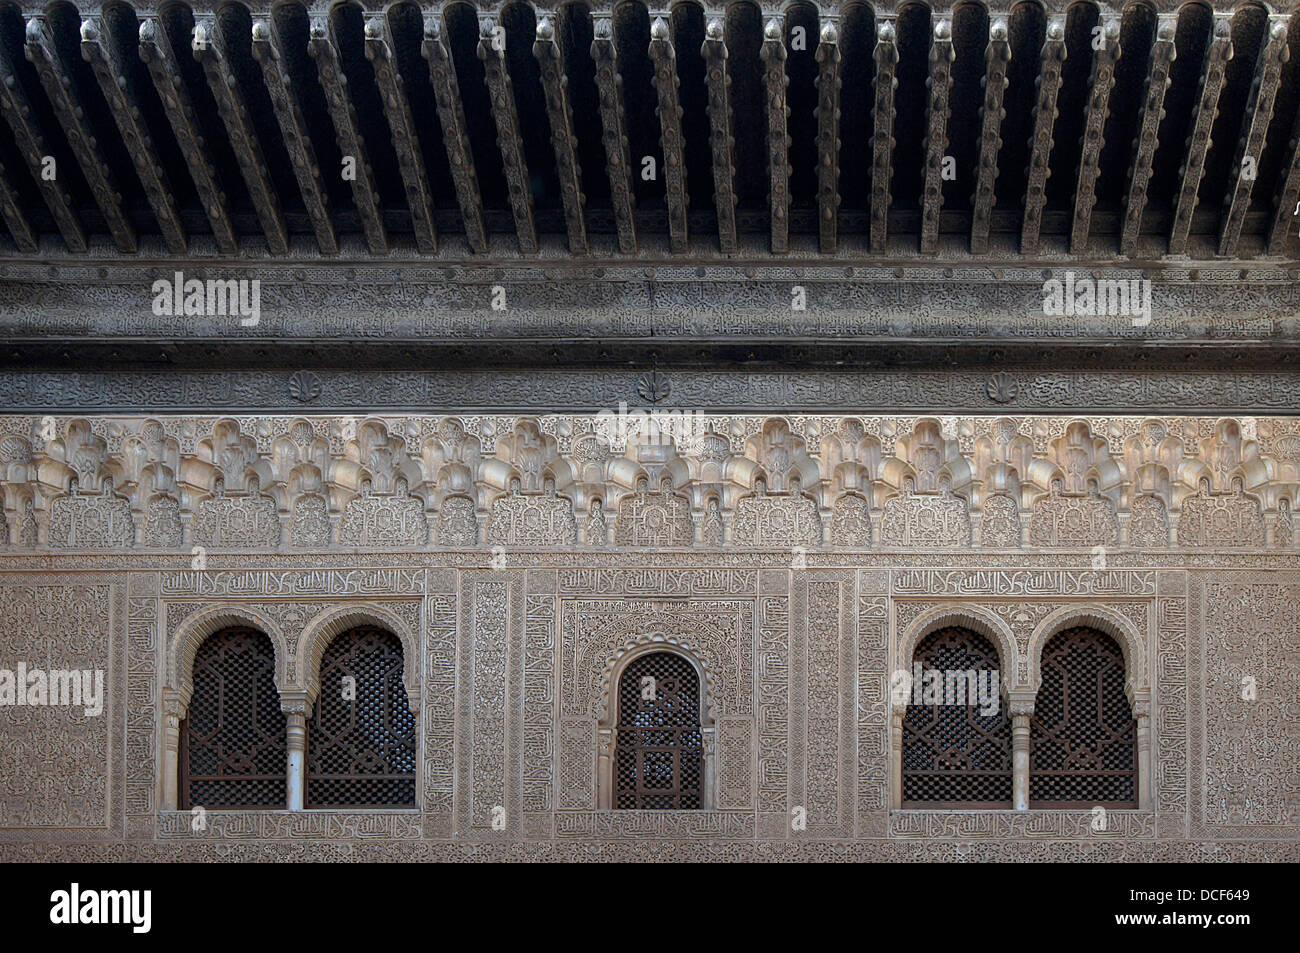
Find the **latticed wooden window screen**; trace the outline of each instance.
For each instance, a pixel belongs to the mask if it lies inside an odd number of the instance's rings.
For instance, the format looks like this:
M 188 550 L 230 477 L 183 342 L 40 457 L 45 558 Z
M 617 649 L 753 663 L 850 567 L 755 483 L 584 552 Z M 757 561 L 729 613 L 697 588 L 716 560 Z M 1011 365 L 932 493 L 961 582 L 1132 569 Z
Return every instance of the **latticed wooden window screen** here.
M 701 807 L 702 746 L 699 683 L 694 667 L 682 656 L 668 652 L 658 652 L 638 657 L 628 664 L 620 678 L 616 758 L 616 807 L 626 809 L 697 809 Z
M 403 652 L 399 639 L 385 630 L 369 626 L 355 628 L 338 636 L 326 650 L 321 663 L 321 692 L 308 727 L 308 753 L 305 803 L 308 808 L 416 806 L 416 719 L 409 707 L 407 694 L 402 682 Z M 345 677 L 354 679 L 355 692 L 345 691 Z
M 284 808 L 286 804 L 286 720 L 274 681 L 275 661 L 272 643 L 267 636 L 253 629 L 231 628 L 212 634 L 199 648 L 194 663 L 193 692 L 188 715 L 180 730 L 181 804 L 182 808 Z
M 1042 679 L 1030 724 L 1030 800 L 1033 807 L 1080 807 L 1100 804 L 1119 807 L 1137 807 L 1136 724 L 1125 691 L 1125 662 L 1120 648 L 1105 633 L 1079 626 L 1054 635 L 1044 647 L 1041 664 Z
M 979 704 L 908 704 L 903 723 L 903 801 L 913 807 L 972 804 L 987 808 L 1011 805 L 1013 780 L 1010 721 L 1004 701 L 1000 698 L 996 714 L 983 715 Z M 961 627 L 948 627 L 927 635 L 916 648 L 912 659 L 924 669 L 942 672 L 999 671 L 999 658 L 995 647 L 981 635 Z

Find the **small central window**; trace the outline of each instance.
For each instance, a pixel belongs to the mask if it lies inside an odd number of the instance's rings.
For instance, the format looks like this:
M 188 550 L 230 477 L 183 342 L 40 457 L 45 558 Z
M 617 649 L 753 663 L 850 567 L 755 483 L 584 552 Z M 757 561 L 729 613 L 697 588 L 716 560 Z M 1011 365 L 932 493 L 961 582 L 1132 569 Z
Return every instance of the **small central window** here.
M 672 652 L 657 652 L 633 659 L 624 670 L 619 681 L 619 705 L 617 730 L 615 807 L 622 809 L 699 809 L 701 805 L 703 744 L 702 740 L 699 679 L 690 661 Z

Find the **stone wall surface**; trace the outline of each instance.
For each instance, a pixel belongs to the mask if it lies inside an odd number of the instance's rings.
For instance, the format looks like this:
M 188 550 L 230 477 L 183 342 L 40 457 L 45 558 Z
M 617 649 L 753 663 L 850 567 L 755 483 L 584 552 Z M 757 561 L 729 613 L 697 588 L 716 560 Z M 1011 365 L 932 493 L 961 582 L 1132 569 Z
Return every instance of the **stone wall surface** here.
M 1016 421 L 945 421 L 763 419 L 724 431 L 725 459 L 686 457 L 635 436 L 588 473 L 595 457 L 546 418 L 492 431 L 494 454 L 470 458 L 444 422 L 362 424 L 347 443 L 328 421 L 219 422 L 197 440 L 194 421 L 60 420 L 42 448 L 5 456 L 7 534 L 0 555 L 0 664 L 104 670 L 106 703 L 98 718 L 70 708 L 0 707 L 0 859 L 429 859 L 1300 860 L 1300 718 L 1300 561 L 1288 520 L 1297 476 L 1287 450 L 1291 419 Z M 1139 809 L 1111 812 L 1100 831 L 1090 810 L 896 811 L 890 678 L 928 630 L 966 624 L 995 641 L 1013 710 L 1036 690 L 1042 646 L 1053 633 L 1080 624 L 1106 631 L 1124 650 L 1129 701 L 1151 738 Z M 223 624 L 255 625 L 272 639 L 281 696 L 312 695 L 324 646 L 340 626 L 365 621 L 394 630 L 406 655 L 405 683 L 421 727 L 417 808 L 406 811 L 211 811 L 197 832 L 189 812 L 166 810 L 165 756 L 170 721 L 183 710 L 194 649 Z M 599 733 L 609 714 L 612 675 L 622 654 L 653 643 L 680 647 L 700 661 L 716 740 L 716 805 L 705 811 L 599 811 Z M 688 524 L 689 546 L 636 545 L 654 507 Z M 230 504 L 264 495 L 282 529 L 273 545 L 247 546 L 253 516 Z M 192 542 L 198 502 L 211 503 L 232 537 L 207 548 Z M 469 497 L 456 545 L 439 543 L 449 499 Z M 328 475 L 329 491 L 315 486 L 292 449 L 305 444 Z M 299 523 L 324 520 L 319 544 L 294 545 Z M 77 493 L 50 493 L 70 471 L 80 476 Z M 336 541 L 350 508 L 358 542 Z M 441 435 L 415 454 L 404 434 Z M 757 527 L 744 543 L 735 538 L 742 516 Z M 807 830 L 791 829 L 792 809 L 807 811 Z M 149 521 L 178 524 L 145 540 Z M 326 504 L 304 516 L 303 493 Z M 426 543 L 412 543 L 413 525 L 427 525 Z M 492 827 L 494 808 L 505 809 L 505 830 Z M 224 492 L 210 486 L 218 461 Z

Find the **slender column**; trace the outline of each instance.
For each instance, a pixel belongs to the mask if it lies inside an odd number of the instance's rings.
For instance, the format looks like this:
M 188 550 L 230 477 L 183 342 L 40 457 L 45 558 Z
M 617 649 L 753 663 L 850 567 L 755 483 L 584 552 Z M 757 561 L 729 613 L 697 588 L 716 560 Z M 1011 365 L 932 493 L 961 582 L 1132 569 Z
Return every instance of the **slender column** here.
M 888 217 L 892 196 L 891 192 L 892 158 L 895 142 L 893 132 L 896 113 L 895 95 L 898 82 L 896 77 L 898 53 L 895 41 L 895 29 L 891 21 L 881 20 L 877 30 L 877 41 L 874 54 L 876 73 L 873 83 L 874 87 L 870 227 L 870 247 L 873 254 L 887 254 Z
M 132 71 L 119 52 L 118 38 L 114 36 L 109 22 L 88 18 L 81 23 L 81 55 L 90 65 L 146 195 L 170 252 L 178 255 L 186 253 L 187 243 L 172 189 L 162 165 L 155 152 L 153 143 L 139 106 L 140 99 Z
M 1192 122 L 1192 129 L 1186 144 L 1184 162 L 1180 170 L 1181 182 L 1169 244 L 1169 255 L 1174 256 L 1185 255 L 1193 214 L 1197 205 L 1198 193 L 1210 144 L 1210 135 L 1218 110 L 1218 101 L 1224 84 L 1227 63 L 1233 56 L 1230 21 L 1227 17 L 1217 18 L 1213 38 L 1207 50 L 1200 82 L 1200 88 Z
M 1049 21 L 1041 54 L 1041 63 L 1037 102 L 1034 109 L 1034 128 L 1030 143 L 1030 157 L 1021 236 L 1021 253 L 1029 255 L 1037 253 L 1040 239 L 1042 213 L 1046 202 L 1046 183 L 1050 174 L 1049 161 L 1053 146 L 1054 125 L 1058 114 L 1056 105 L 1062 79 L 1063 64 L 1066 57 L 1065 35 L 1065 22 L 1063 17 L 1054 17 Z
M 281 707 L 286 716 L 287 726 L 287 763 L 286 768 L 287 806 L 290 811 L 303 811 L 305 785 L 306 724 L 312 701 L 306 692 L 282 692 Z
M 999 17 L 991 24 L 989 41 L 986 48 L 986 71 L 983 103 L 980 110 L 981 124 L 979 155 L 975 194 L 972 199 L 973 208 L 970 244 L 972 254 L 986 254 L 989 249 L 991 214 L 995 201 L 994 185 L 999 172 L 998 159 L 1003 143 L 1000 134 L 1001 123 L 1005 117 L 1004 98 L 1009 82 L 1007 76 L 1011 53 L 1008 37 L 1008 25 L 1005 18 Z
M 649 53 L 654 69 L 654 83 L 657 94 L 666 187 L 666 196 L 670 237 L 670 250 L 674 253 L 685 253 L 688 249 L 688 231 L 686 179 L 684 156 L 684 139 L 681 127 L 682 109 L 679 102 L 678 88 L 680 84 L 676 71 L 675 52 L 666 20 L 658 16 L 652 24 Z
M 713 17 L 708 22 L 701 52 L 706 62 L 707 110 L 710 122 L 710 139 L 715 202 L 720 252 L 730 254 L 737 250 L 736 199 L 734 187 L 735 145 L 729 96 L 730 78 L 727 71 L 728 51 L 725 44 L 725 28 L 721 17 Z
M 1170 76 L 1172 63 L 1176 56 L 1175 38 L 1176 24 L 1172 17 L 1160 19 L 1155 41 L 1152 48 L 1145 97 L 1129 170 L 1129 181 L 1125 199 L 1125 212 L 1119 249 L 1122 256 L 1131 256 L 1135 250 L 1140 234 L 1154 158 L 1158 145 L 1159 126 L 1165 115 L 1164 99 L 1171 82 Z
M 252 24 L 252 51 L 261 66 L 264 81 L 295 175 L 304 204 L 312 223 L 320 251 L 326 255 L 337 255 L 339 250 L 337 239 L 328 209 L 328 200 L 314 148 L 293 85 L 292 79 L 283 59 L 278 31 L 272 21 L 261 19 Z
M 701 729 L 702 752 L 700 806 L 704 809 L 712 809 L 716 807 L 717 757 L 717 738 L 716 727 L 706 727 Z
M 1131 694 L 1131 703 L 1136 722 L 1136 736 L 1138 767 L 1138 786 L 1137 797 L 1139 810 L 1154 810 L 1154 801 L 1151 780 L 1152 776 L 1151 771 L 1153 747 L 1150 712 L 1150 688 L 1135 689 Z
M 550 18 L 543 17 L 538 21 L 533 52 L 539 64 L 566 223 L 569 251 L 577 255 L 587 255 L 588 249 L 584 211 L 585 199 L 581 187 L 581 172 L 576 150 L 577 141 L 573 128 L 572 112 L 567 89 L 568 82 L 561 49 L 555 38 L 555 30 Z
M 597 807 L 601 810 L 609 810 L 614 808 L 614 753 L 616 742 L 617 730 L 610 728 L 599 728 L 598 733 L 598 751 L 597 780 L 598 794 Z
M 927 121 L 924 145 L 926 157 L 923 177 L 920 251 L 924 256 L 937 254 L 941 209 L 943 204 L 942 181 L 942 166 L 947 147 L 946 127 L 950 111 L 951 70 L 955 55 L 952 42 L 950 21 L 941 18 L 934 27 L 929 59 L 929 96 L 927 106 Z
M 788 79 L 785 72 L 786 52 L 780 19 L 773 17 L 766 22 L 760 56 L 765 66 L 764 79 L 768 126 L 770 236 L 771 252 L 783 253 L 788 251 L 790 197 L 789 184 L 790 175 L 787 95 Z
M 1072 255 L 1086 256 L 1091 223 L 1091 214 L 1096 202 L 1096 183 L 1100 169 L 1100 158 L 1104 143 L 1105 123 L 1109 115 L 1109 100 L 1114 85 L 1115 65 L 1121 53 L 1119 42 L 1120 26 L 1117 18 L 1103 17 L 1102 46 L 1094 54 L 1089 85 L 1089 96 L 1085 113 L 1083 143 L 1076 185 L 1070 244 Z
M 1013 809 L 1019 811 L 1028 810 L 1029 796 L 1030 725 L 1033 709 L 1033 694 L 1021 698 L 1019 693 L 1015 693 L 1005 702 L 1009 704 L 1012 726 Z
M 485 81 L 488 89 L 506 181 L 520 249 L 525 254 L 537 253 L 538 245 L 527 166 L 510 77 L 505 58 L 505 50 L 498 31 L 498 22 L 494 17 L 484 16 L 479 18 L 480 32 L 478 55 L 485 65 Z
M 1283 64 L 1287 56 L 1287 28 L 1282 22 L 1272 23 L 1269 35 L 1258 55 L 1253 82 L 1231 170 L 1233 182 L 1224 204 L 1218 253 L 1222 258 L 1235 256 L 1245 218 L 1249 208 L 1280 81 Z
M 389 246 L 372 169 L 358 125 L 356 111 L 349 95 L 337 45 L 331 33 L 331 26 L 323 16 L 311 20 L 308 47 L 309 55 L 315 60 L 317 71 L 342 155 L 353 160 L 351 183 L 354 201 L 361 219 L 369 251 L 374 255 L 388 255 Z
M 204 18 L 196 21 L 194 29 L 193 54 L 202 67 L 228 136 L 268 245 L 274 255 L 288 254 L 288 234 L 281 212 L 279 200 L 238 84 L 232 71 L 223 33 L 212 20 Z
M 892 711 L 890 720 L 891 760 L 891 809 L 898 810 L 902 808 L 903 794 L 903 780 L 902 776 L 903 758 L 903 724 L 906 707 L 905 703 Z
M 188 712 L 189 696 L 173 689 L 164 689 L 162 694 L 164 721 L 162 771 L 162 789 L 161 810 L 177 810 L 179 805 L 179 735 L 180 725 Z
M 430 77 L 452 178 L 465 227 L 468 244 L 474 253 L 487 253 L 488 246 L 480 193 L 471 148 L 466 131 L 466 122 L 453 60 L 440 34 L 440 19 L 435 16 L 425 21 L 422 54 L 429 64 Z
M 818 159 L 819 248 L 823 254 L 834 254 L 837 249 L 837 215 L 841 199 L 838 186 L 840 172 L 839 157 L 840 143 L 839 134 L 841 115 L 841 53 L 838 44 L 838 32 L 834 20 L 822 25 L 816 57 L 819 68 L 817 80 L 818 104 L 816 108 Z
M 139 55 L 147 67 L 202 204 L 219 253 L 225 256 L 237 255 L 238 246 L 229 214 L 226 197 L 219 184 L 216 171 L 203 145 L 198 120 L 166 32 L 155 18 L 142 19 L 139 29 Z

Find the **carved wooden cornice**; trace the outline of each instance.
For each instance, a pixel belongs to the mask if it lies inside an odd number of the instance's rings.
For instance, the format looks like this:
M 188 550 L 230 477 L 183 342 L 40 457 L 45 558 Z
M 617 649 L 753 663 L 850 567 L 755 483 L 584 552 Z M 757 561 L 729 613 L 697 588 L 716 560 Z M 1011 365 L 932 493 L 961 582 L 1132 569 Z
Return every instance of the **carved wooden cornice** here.
M 1069 13 L 1061 2 L 1047 5 L 1044 22 L 995 8 L 987 18 L 953 18 L 955 4 L 936 1 L 926 16 L 911 20 L 893 0 L 872 5 L 876 36 L 841 40 L 841 26 L 863 14 L 843 1 L 808 12 L 817 47 L 792 54 L 781 10 L 761 5 L 752 19 L 704 10 L 704 82 L 681 85 L 677 22 L 657 8 L 629 18 L 612 9 L 531 10 L 527 37 L 496 0 L 478 6 L 476 38 L 451 29 L 452 6 L 434 2 L 412 18 L 395 7 L 342 16 L 304 8 L 288 15 L 256 2 L 229 17 L 204 0 L 175 15 L 142 5 L 140 42 L 118 35 L 129 18 L 88 8 L 82 21 L 27 2 L 0 54 L 0 107 L 33 185 L 11 161 L 8 202 L 0 187 L 0 255 L 99 255 L 264 260 L 413 251 L 425 259 L 456 265 L 468 255 L 507 261 L 519 254 L 587 260 L 630 255 L 648 263 L 662 257 L 744 255 L 761 228 L 765 255 L 795 260 L 815 255 L 861 261 L 888 256 L 908 267 L 924 267 L 952 235 L 969 234 L 971 252 L 1003 261 L 1185 257 L 1200 261 L 1296 257 L 1300 162 L 1283 129 L 1298 129 L 1292 97 L 1279 97 L 1292 14 L 1222 9 L 1207 17 L 1162 1 L 1151 49 L 1125 52 L 1150 59 L 1149 70 L 1118 72 L 1120 15 L 1099 13 L 1101 35 L 1067 39 L 1089 66 L 1063 72 Z M 862 83 L 872 82 L 871 148 L 839 153 L 839 99 L 846 76 Z M 1186 143 L 1159 143 L 1172 64 L 1185 46 L 1206 50 L 1194 98 L 1180 91 L 1171 127 L 1188 132 Z M 663 208 L 636 209 L 632 180 L 644 158 L 629 153 L 648 134 L 661 140 Z M 440 136 L 423 136 L 401 63 L 416 48 L 428 61 Z M 891 190 L 900 162 L 895 132 L 899 123 L 922 128 L 922 189 Z M 1173 210 L 1146 208 L 1156 150 L 1183 152 Z M 378 189 L 360 130 L 387 127 L 402 188 Z M 436 209 L 425 144 L 442 140 L 457 205 Z M 327 199 L 335 170 L 317 167 L 336 148 L 356 169 L 346 176 L 356 207 L 335 209 Z M 1086 104 L 1082 116 L 1058 123 L 1083 138 L 1077 165 L 1053 167 L 1076 153 L 1058 142 L 1057 100 Z M 974 196 L 943 195 L 948 153 L 968 155 Z M 703 208 L 690 208 L 685 176 L 700 161 L 712 167 L 714 187 Z M 786 89 L 807 52 L 816 62 L 816 100 L 790 99 Z M 1005 141 L 1004 109 L 1034 109 L 1027 143 Z M 767 194 L 736 195 L 735 179 L 761 154 Z M 1028 164 L 1021 194 L 994 194 L 1008 162 Z M 517 115 L 522 104 L 545 115 L 552 148 L 534 148 L 534 117 Z M 1104 141 L 1111 123 L 1126 125 L 1137 103 L 1136 144 Z M 790 184 L 816 180 L 815 215 L 791 200 Z M 49 176 L 45 159 L 62 150 L 79 182 Z M 1252 67 L 1227 70 L 1235 31 L 1241 32 Z M 950 102 L 980 102 L 979 122 L 949 120 Z M 167 121 L 158 120 L 134 55 L 145 62 Z M 1266 163 L 1272 182 L 1255 181 L 1264 149 L 1280 142 L 1280 161 Z M 507 202 L 485 210 L 481 186 L 496 191 L 504 171 Z M 625 113 L 631 101 L 656 103 L 657 119 Z M 765 121 L 737 130 L 737 111 L 757 108 Z M 288 153 L 293 179 L 266 168 L 268 159 Z M 1217 115 L 1222 96 L 1244 105 L 1241 119 Z M 573 114 L 595 91 L 600 122 Z M 861 181 L 852 209 L 839 207 L 848 180 Z M 731 74 L 747 76 L 744 103 L 728 89 Z M 222 128 L 194 111 L 215 101 Z M 952 68 L 973 51 L 985 69 Z M 787 121 L 795 101 L 816 121 Z M 1224 126 L 1241 131 L 1233 142 L 1210 140 Z M 501 214 L 512 217 L 516 241 L 506 241 Z M 540 69 L 521 68 L 523 47 L 529 48 Z M 926 72 L 925 90 L 897 85 Z M 1217 194 L 1200 196 L 1208 167 Z M 707 141 L 691 122 L 707 114 Z M 491 110 L 464 108 L 486 94 Z M 202 70 L 176 61 L 193 53 Z M 248 43 L 260 69 L 247 70 Z M 476 52 L 485 68 L 464 68 Z M 573 46 L 590 35 L 590 54 Z M 91 69 L 69 61 L 78 50 Z

